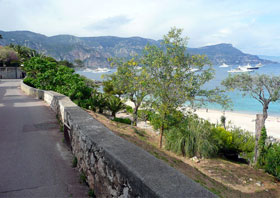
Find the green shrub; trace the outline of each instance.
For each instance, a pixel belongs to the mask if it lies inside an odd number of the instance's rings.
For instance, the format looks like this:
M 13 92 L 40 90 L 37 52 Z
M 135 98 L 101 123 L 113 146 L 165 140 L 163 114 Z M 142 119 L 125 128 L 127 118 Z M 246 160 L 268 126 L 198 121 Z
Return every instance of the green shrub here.
M 267 148 L 266 144 L 267 134 L 266 129 L 264 126 L 261 131 L 260 140 L 259 138 L 258 145 L 258 149 L 259 155 L 257 161 L 257 166 L 259 167 L 263 167 L 265 164 L 265 159 L 267 152 Z
M 211 140 L 211 131 L 212 125 L 207 121 L 197 118 L 197 116 L 189 115 L 183 119 L 183 120 L 179 125 L 175 126 L 168 130 L 165 136 L 166 138 L 166 149 L 174 152 L 181 155 L 191 157 L 195 156 L 204 157 L 211 157 L 217 155 L 217 147 Z
M 155 130 L 159 129 L 162 124 L 166 130 L 172 129 L 171 128 L 175 127 L 175 128 L 179 126 L 181 122 L 185 119 L 185 117 L 183 113 L 177 110 L 173 110 L 167 115 L 166 115 L 165 119 L 162 118 L 159 113 L 154 113 L 154 112 L 149 114 L 151 124 Z M 163 121 L 164 120 L 164 123 L 162 123 Z
M 224 128 L 226 128 L 226 118 L 223 114 L 220 119 L 221 122 Z
M 252 160 L 255 144 L 254 136 L 250 134 L 250 133 L 239 128 L 235 128 L 230 131 L 228 131 L 222 127 L 214 127 L 216 128 L 212 128 L 212 140 L 217 146 L 220 154 L 230 157 L 233 157 L 238 158 L 239 155 L 250 161 Z
M 131 106 L 127 105 L 126 104 L 125 110 L 126 108 L 126 112 L 132 114 L 133 112 L 133 108 Z
M 106 101 L 107 99 L 107 109 L 111 111 L 111 115 L 115 118 L 116 117 L 116 113 L 120 111 L 121 110 L 125 109 L 125 105 L 124 104 L 121 100 L 121 99 L 113 95 L 108 95 Z
M 77 163 L 78 163 L 77 157 L 74 157 L 72 161 L 72 166 L 73 168 L 77 167 Z
M 100 113 L 104 113 L 102 112 L 106 109 L 107 105 L 107 95 L 104 94 L 97 91 L 98 90 L 93 90 L 93 91 L 89 99 L 89 105 L 90 105 L 92 110 L 95 111 L 98 109 L 99 114 Z
M 33 57 L 24 63 L 24 68 L 23 68 L 27 75 L 25 82 L 30 85 L 39 89 L 48 90 L 52 90 L 58 92 L 67 96 L 72 100 L 76 100 L 77 104 L 81 100 L 87 99 L 91 96 L 92 88 L 88 87 L 84 79 L 79 75 L 74 73 L 74 70 L 65 66 L 58 65 L 57 61 L 52 61 L 48 57 L 44 58 L 37 57 Z
M 32 87 L 34 87 L 33 79 L 29 77 L 27 77 L 22 81 L 27 85 L 28 85 Z
M 271 145 L 268 149 L 266 156 L 265 165 L 265 171 L 273 175 L 279 180 L 280 180 L 280 146 L 279 142 L 278 144 L 274 143 L 276 144 Z
M 230 150 L 234 149 L 231 147 L 233 147 L 232 142 L 233 144 L 233 138 L 231 133 L 222 127 L 215 127 L 213 128 L 212 129 L 212 139 L 216 144 L 219 150 L 219 152 L 224 153 L 233 152 Z
M 138 117 L 143 120 L 147 121 L 151 121 L 153 116 L 155 115 L 155 112 L 151 110 L 138 110 Z
M 131 120 L 128 118 L 114 118 L 113 121 L 114 121 L 126 124 L 131 125 Z
M 95 198 L 96 197 L 93 189 L 89 189 L 88 194 L 89 197 L 91 198 Z

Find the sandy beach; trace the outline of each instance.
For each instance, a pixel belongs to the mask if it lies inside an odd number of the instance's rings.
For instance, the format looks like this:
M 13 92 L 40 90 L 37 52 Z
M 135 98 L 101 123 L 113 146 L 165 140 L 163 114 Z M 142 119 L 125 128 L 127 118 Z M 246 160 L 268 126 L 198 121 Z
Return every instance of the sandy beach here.
M 254 135 L 255 131 L 255 123 L 256 115 L 252 114 L 241 113 L 229 111 L 225 111 L 224 115 L 225 115 L 227 124 L 234 125 L 241 128 L 249 131 L 253 133 Z M 272 136 L 276 138 L 280 139 L 280 117 L 269 116 L 266 121 L 266 127 L 268 135 L 268 136 Z M 220 122 L 220 119 L 223 114 L 223 112 L 221 111 L 208 109 L 208 113 L 205 109 L 199 109 L 194 112 L 198 115 L 198 116 L 207 120 L 211 122 L 211 123 L 215 123 Z
M 255 134 L 255 123 L 256 115 L 247 113 L 242 113 L 231 111 L 227 111 L 223 112 L 223 111 L 207 109 L 209 110 L 207 112 L 206 109 L 198 109 L 193 113 L 195 113 L 200 117 L 207 120 L 212 123 L 216 123 L 219 122 L 220 124 L 220 119 L 223 114 L 225 115 L 227 125 L 235 126 L 247 130 L 253 134 Z M 268 116 L 267 120 L 266 121 L 266 127 L 268 136 L 272 136 L 275 138 L 280 139 L 280 117 L 272 116 Z M 152 128 L 149 124 L 142 122 L 140 123 L 139 124 L 140 128 Z M 126 104 L 129 105 L 133 107 L 135 105 L 130 101 L 126 101 Z M 121 117 L 127 117 L 122 114 Z

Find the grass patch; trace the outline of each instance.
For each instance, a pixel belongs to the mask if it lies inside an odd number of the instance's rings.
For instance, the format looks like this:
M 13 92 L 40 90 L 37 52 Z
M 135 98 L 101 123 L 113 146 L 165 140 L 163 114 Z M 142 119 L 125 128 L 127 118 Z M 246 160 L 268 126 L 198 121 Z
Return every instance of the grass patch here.
M 114 118 L 113 121 L 125 124 L 131 125 L 131 120 L 128 118 Z
M 77 163 L 78 163 L 77 157 L 74 157 L 72 161 L 72 166 L 73 168 L 77 167 Z
M 87 183 L 86 178 L 87 180 L 87 178 L 84 172 L 81 172 L 80 177 L 80 183 L 88 184 Z
M 96 197 L 93 189 L 89 189 L 88 194 L 89 197 L 91 198 L 95 198 Z

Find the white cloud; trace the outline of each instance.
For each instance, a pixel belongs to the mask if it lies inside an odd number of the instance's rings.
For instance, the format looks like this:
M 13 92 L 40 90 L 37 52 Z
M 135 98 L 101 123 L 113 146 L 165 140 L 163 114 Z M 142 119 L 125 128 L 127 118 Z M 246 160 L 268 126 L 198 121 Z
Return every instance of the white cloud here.
M 125 37 L 134 36 L 140 36 L 148 38 L 159 39 L 172 27 L 176 26 L 184 29 L 184 34 L 190 38 L 189 44 L 196 47 L 205 45 L 208 43 L 231 43 L 235 46 L 249 53 L 266 54 L 276 55 L 280 53 L 279 40 L 280 27 L 275 18 L 279 19 L 280 3 L 276 0 L 265 1 L 257 0 L 250 0 L 246 1 L 240 0 L 175 0 L 105 0 L 103 1 L 97 0 L 5 0 L 0 0 L 0 29 L 5 31 L 10 30 L 29 30 L 48 35 L 65 34 L 73 34 L 79 36 L 93 36 L 112 35 Z

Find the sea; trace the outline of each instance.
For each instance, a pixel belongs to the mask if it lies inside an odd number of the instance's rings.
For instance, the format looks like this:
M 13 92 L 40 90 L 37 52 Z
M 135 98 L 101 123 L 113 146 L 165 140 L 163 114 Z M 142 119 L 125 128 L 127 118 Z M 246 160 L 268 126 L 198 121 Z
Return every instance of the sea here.
M 262 113 L 262 106 L 260 102 L 253 98 L 247 95 L 243 97 L 239 91 L 232 92 L 226 92 L 226 93 L 232 101 L 232 105 L 230 110 L 234 112 L 245 113 L 253 114 Z M 225 68 L 217 66 L 212 66 L 215 70 L 215 77 L 204 86 L 207 88 L 213 88 L 217 86 L 221 86 L 221 81 L 227 78 L 230 73 L 227 71 L 237 68 L 237 66 L 230 66 Z M 100 81 L 104 81 L 104 74 L 110 74 L 116 71 L 116 69 L 111 69 L 108 71 L 102 72 L 89 69 L 77 71 L 75 72 L 90 79 Z M 272 75 L 276 76 L 280 75 L 280 64 L 267 64 L 250 73 L 255 74 L 253 73 Z M 268 110 L 268 114 L 272 116 L 280 116 L 280 102 L 271 102 Z M 211 103 L 204 107 L 205 108 L 216 110 L 223 110 L 221 106 L 215 103 Z M 237 73 L 231 73 L 233 75 Z

